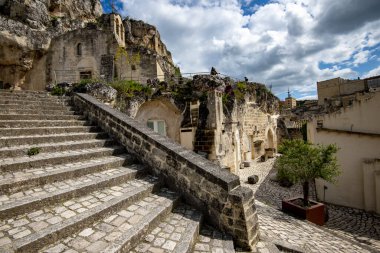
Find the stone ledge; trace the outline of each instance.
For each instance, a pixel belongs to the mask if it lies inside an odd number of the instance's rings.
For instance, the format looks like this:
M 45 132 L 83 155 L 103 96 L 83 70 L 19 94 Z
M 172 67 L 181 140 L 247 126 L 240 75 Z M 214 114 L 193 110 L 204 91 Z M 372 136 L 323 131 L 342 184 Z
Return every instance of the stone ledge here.
M 245 249 L 253 249 L 258 241 L 259 235 L 256 209 L 254 203 L 253 193 L 250 189 L 241 186 L 238 176 L 232 174 L 193 152 L 186 149 L 166 137 L 160 135 L 135 120 L 120 112 L 115 110 L 86 94 L 74 94 L 73 103 L 77 110 L 81 112 L 91 121 L 95 123 L 124 146 L 130 154 L 135 155 L 137 159 L 150 166 L 151 171 L 162 178 L 169 187 L 179 192 L 186 201 L 200 210 L 204 213 L 206 221 L 216 226 L 224 232 L 231 234 L 236 244 Z

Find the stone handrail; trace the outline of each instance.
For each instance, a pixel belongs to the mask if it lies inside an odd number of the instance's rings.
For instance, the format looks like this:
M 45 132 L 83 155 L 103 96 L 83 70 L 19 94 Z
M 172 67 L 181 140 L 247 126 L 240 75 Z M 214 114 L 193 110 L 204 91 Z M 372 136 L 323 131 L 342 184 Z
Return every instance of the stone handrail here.
M 254 201 L 253 192 L 249 189 L 240 185 L 239 178 L 195 153 L 184 148 L 166 137 L 159 135 L 140 123 L 124 114 L 100 102 L 87 94 L 75 94 L 73 100 L 74 106 L 91 121 L 97 124 L 112 137 L 121 143 L 130 153 L 135 155 L 138 160 L 150 166 L 152 173 L 164 179 L 168 187 L 172 188 L 181 194 L 187 203 L 193 205 L 204 213 L 206 220 L 220 229 L 232 235 L 236 244 L 246 249 L 254 249 L 259 237 L 257 215 Z

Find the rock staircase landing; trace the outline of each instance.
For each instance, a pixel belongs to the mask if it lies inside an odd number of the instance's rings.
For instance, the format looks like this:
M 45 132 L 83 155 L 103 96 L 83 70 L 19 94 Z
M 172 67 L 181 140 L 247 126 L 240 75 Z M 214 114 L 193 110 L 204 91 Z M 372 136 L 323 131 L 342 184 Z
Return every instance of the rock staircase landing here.
M 139 163 L 121 146 L 100 129 L 92 124 L 76 113 L 70 105 L 70 98 L 54 97 L 44 92 L 20 92 L 0 91 L 0 252 L 175 252 L 234 252 L 232 241 L 229 237 L 208 227 L 203 227 L 202 231 L 208 232 L 199 235 L 202 218 L 201 213 L 180 201 L 178 194 L 166 189 L 159 179 L 150 175 L 147 167 Z M 27 156 L 32 149 L 40 151 L 38 154 Z

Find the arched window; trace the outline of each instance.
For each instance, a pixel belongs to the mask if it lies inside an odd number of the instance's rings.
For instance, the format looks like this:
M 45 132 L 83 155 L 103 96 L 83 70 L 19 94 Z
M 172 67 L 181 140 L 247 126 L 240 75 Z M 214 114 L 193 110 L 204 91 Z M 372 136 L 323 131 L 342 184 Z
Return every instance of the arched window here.
M 81 56 L 82 54 L 82 44 L 80 43 L 78 43 L 77 48 L 77 56 Z

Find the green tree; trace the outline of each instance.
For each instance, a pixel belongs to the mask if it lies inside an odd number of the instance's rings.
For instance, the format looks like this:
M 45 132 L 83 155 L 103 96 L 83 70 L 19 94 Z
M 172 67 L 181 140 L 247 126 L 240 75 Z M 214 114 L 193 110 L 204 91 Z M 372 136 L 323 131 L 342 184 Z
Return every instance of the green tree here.
M 326 146 L 310 144 L 299 139 L 293 140 L 285 140 L 279 148 L 279 153 L 283 154 L 276 160 L 276 167 L 278 170 L 278 176 L 280 180 L 288 180 L 294 183 L 302 183 L 303 189 L 303 201 L 305 206 L 309 206 L 309 184 L 316 179 L 319 178 L 323 179 L 329 182 L 335 182 L 336 177 L 340 174 L 340 170 L 338 164 L 337 165 L 336 153 L 339 149 L 335 145 L 331 144 Z

